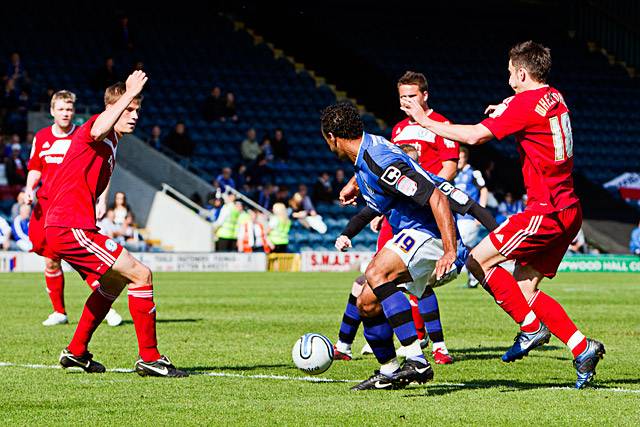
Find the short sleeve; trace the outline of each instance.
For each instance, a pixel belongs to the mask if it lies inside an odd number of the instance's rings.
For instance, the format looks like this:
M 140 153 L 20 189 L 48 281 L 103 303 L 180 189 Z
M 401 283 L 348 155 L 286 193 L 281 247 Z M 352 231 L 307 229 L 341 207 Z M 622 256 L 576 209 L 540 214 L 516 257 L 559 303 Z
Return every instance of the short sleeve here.
M 34 136 L 31 149 L 30 158 L 27 166 L 28 170 L 33 170 L 42 171 L 42 163 L 39 154 L 40 151 L 37 146 L 38 142 L 37 141 L 37 136 Z
M 523 130 L 527 127 L 529 114 L 525 97 L 513 96 L 506 99 L 491 113 L 489 117 L 481 122 L 499 141 L 507 136 L 514 134 Z

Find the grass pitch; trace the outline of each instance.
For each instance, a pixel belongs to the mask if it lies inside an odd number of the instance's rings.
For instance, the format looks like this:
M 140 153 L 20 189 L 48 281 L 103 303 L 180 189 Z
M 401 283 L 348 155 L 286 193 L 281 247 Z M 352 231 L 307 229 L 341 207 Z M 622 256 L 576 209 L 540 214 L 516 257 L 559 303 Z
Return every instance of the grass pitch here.
M 640 312 L 640 274 L 561 274 L 542 288 L 560 301 L 584 333 L 605 342 L 607 353 L 591 390 L 571 390 L 575 379 L 570 352 L 556 339 L 518 363 L 504 364 L 500 360 L 517 329 L 483 290 L 462 289 L 460 281 L 438 289 L 446 341 L 457 362 L 449 366 L 436 365 L 434 382 L 397 391 L 349 392 L 352 382 L 368 377 L 377 366 L 373 357 L 358 357 L 350 362 L 337 362 L 321 377 L 335 381 L 319 383 L 300 380 L 305 375 L 292 365 L 290 351 L 296 339 L 305 332 L 320 332 L 335 341 L 343 309 L 354 274 L 275 274 L 168 273 L 155 275 L 160 351 L 169 355 L 177 366 L 202 374 L 183 379 L 141 378 L 131 372 L 109 372 L 101 375 L 55 369 L 59 352 L 69 342 L 89 290 L 73 273 L 67 275 L 66 294 L 70 325 L 46 328 L 40 324 L 50 310 L 41 274 L 0 274 L 0 425 L 423 425 L 446 424 L 518 425 L 636 425 L 640 424 Z M 108 368 L 132 368 L 137 354 L 135 337 L 125 299 L 121 297 L 114 306 L 128 321 L 122 327 L 112 328 L 103 323 L 94 336 L 90 351 Z M 364 342 L 360 332 L 353 349 L 358 351 Z

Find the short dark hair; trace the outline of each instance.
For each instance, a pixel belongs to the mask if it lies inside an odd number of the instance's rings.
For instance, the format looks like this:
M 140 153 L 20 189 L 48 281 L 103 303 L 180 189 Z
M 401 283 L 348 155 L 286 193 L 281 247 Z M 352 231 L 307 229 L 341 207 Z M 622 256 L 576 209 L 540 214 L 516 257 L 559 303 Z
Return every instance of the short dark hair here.
M 406 71 L 402 77 L 401 76 L 397 83 L 398 86 L 403 85 L 417 85 L 422 93 L 423 92 L 428 91 L 428 84 L 426 76 L 424 74 L 412 71 Z
M 340 102 L 340 103 L 332 105 L 323 110 L 321 114 L 321 128 L 323 133 L 327 134 L 331 133 L 336 137 L 348 139 L 352 140 L 360 138 L 363 132 L 363 121 L 356 107 L 351 102 Z
M 540 44 L 530 40 L 514 45 L 509 52 L 509 57 L 515 68 L 525 68 L 529 73 L 532 79 L 540 83 L 546 83 L 548 75 L 550 71 L 552 63 L 550 49 Z

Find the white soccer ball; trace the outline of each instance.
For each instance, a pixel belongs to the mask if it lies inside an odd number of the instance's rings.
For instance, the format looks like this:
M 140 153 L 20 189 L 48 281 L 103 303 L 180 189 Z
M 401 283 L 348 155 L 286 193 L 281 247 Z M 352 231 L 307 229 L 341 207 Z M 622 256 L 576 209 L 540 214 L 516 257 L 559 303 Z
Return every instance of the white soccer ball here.
M 314 333 L 307 333 L 298 339 L 292 349 L 292 356 L 294 364 L 301 370 L 308 374 L 315 375 L 320 374 L 329 369 L 333 361 L 333 346 L 330 340 L 326 337 L 320 334 Z

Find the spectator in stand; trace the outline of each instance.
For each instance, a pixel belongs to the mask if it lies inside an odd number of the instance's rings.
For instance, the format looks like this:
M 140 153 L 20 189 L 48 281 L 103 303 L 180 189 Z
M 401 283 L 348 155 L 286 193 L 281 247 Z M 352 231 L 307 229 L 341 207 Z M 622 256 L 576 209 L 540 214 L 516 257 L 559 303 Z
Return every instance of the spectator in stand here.
M 250 186 L 255 187 L 259 187 L 273 180 L 273 173 L 264 154 L 260 154 L 256 160 L 255 164 L 250 170 L 248 178 L 248 182 Z
M 203 106 L 203 115 L 205 120 L 212 121 L 218 120 L 223 122 L 225 118 L 225 99 L 223 99 L 220 87 L 217 86 L 212 89 L 210 94 L 205 100 Z
M 206 203 L 205 207 L 206 211 L 205 210 L 204 215 L 209 222 L 214 222 L 218 219 L 221 209 L 223 205 L 223 201 L 222 198 L 218 197 L 217 192 L 211 192 L 208 197 L 207 205 Z
M 248 181 L 250 178 L 248 174 L 246 165 L 240 164 L 236 172 L 234 179 L 236 183 L 236 187 L 233 187 L 241 191 L 246 191 L 244 192 L 250 191 L 249 184 L 248 186 Z
M 228 92 L 225 97 L 224 110 L 224 114 L 223 119 L 229 119 L 234 122 L 238 122 L 238 116 L 237 116 L 235 96 L 232 92 Z
M 273 196 L 274 188 L 272 184 L 268 183 L 263 186 L 263 188 L 258 195 L 258 199 L 257 201 L 260 206 L 267 210 L 271 210 L 273 203 Z
M 11 241 L 12 229 L 11 227 L 4 217 L 0 216 L 0 249 L 6 251 L 10 249 Z
M 524 211 L 525 205 L 521 199 L 515 200 L 511 192 L 507 192 L 504 197 L 504 201 L 499 204 L 498 209 L 498 214 L 496 219 L 499 224 L 503 222 L 511 216 Z
M 16 202 L 12 205 L 10 213 L 12 219 L 18 216 L 19 216 L 20 209 L 22 205 L 26 204 L 26 197 L 25 192 L 21 190 L 18 194 L 16 198 Z
M 167 147 L 177 154 L 187 157 L 192 156 L 195 146 L 195 144 L 189 135 L 183 122 L 177 122 L 174 129 L 168 134 L 163 143 Z
M 337 169 L 335 173 L 333 184 L 333 193 L 332 198 L 335 202 L 339 200 L 339 194 L 342 188 L 344 188 L 348 181 L 346 180 L 345 173 L 343 169 Z
M 9 185 L 25 185 L 27 172 L 27 163 L 21 156 L 21 152 L 22 146 L 18 143 L 13 143 L 11 146 L 11 156 L 5 160 L 5 170 L 7 181 Z
M 141 237 L 136 227 L 133 213 L 129 212 L 125 218 L 125 219 L 117 234 L 116 241 L 131 251 L 142 251 L 146 249 L 145 241 Z
M 106 88 L 118 82 L 119 80 L 119 75 L 115 66 L 114 59 L 111 57 L 107 57 L 105 60 L 104 65 L 97 69 L 95 73 L 93 81 L 93 85 L 94 89 L 98 91 L 102 91 Z
M 125 221 L 126 216 L 131 212 L 131 209 L 127 202 L 126 195 L 124 192 L 116 192 L 114 196 L 114 202 L 109 208 L 114 211 L 114 222 L 117 226 L 121 226 Z
M 313 193 L 314 199 L 318 202 L 331 203 L 334 199 L 334 193 L 330 179 L 329 173 L 325 171 L 321 173 L 318 177 L 316 182 L 313 188 Z
M 28 234 L 30 216 L 31 214 L 31 206 L 24 204 L 20 206 L 18 217 L 17 215 L 13 220 L 12 229 L 12 234 L 18 248 L 19 249 L 24 252 L 29 252 L 32 247 Z
M 630 252 L 633 254 L 640 255 L 640 223 L 639 223 L 637 228 L 634 229 L 631 234 L 630 242 L 629 246 L 630 248 Z
M 160 150 L 162 145 L 161 138 L 162 131 L 159 125 L 154 125 L 152 128 L 150 137 L 146 141 L 148 145 L 149 145 L 157 150 Z
M 11 124 L 14 115 L 17 111 L 19 103 L 19 91 L 16 89 L 15 80 L 9 78 L 4 85 L 4 90 L 2 94 L 2 98 L 0 101 L 0 124 L 4 129 L 8 133 L 13 131 Z
M 129 19 L 127 15 L 122 15 L 118 17 L 118 21 L 115 27 L 113 35 L 113 44 L 116 49 L 129 50 L 133 50 L 134 46 L 134 34 L 131 29 L 129 23 Z
M 272 162 L 274 158 L 274 157 L 271 140 L 269 136 L 270 135 L 265 135 L 260 146 L 261 150 L 262 153 L 267 161 L 268 162 Z
M 222 192 L 226 191 L 226 188 L 229 187 L 235 189 L 237 185 L 232 177 L 232 172 L 231 168 L 227 166 L 222 169 L 221 174 L 218 175 L 216 179 L 218 185 Z
M 297 219 L 306 228 L 311 228 L 322 234 L 326 233 L 327 227 L 323 221 L 321 216 L 317 214 L 310 198 L 307 193 L 307 188 L 305 184 L 300 184 L 298 190 L 290 200 L 289 205 L 292 210 L 292 217 Z
M 261 153 L 262 152 L 259 144 L 256 138 L 256 132 L 254 128 L 250 128 L 246 134 L 247 138 L 241 143 L 241 155 L 243 159 L 246 164 L 253 164 Z
M 280 128 L 276 128 L 274 132 L 274 137 L 271 143 L 274 155 L 277 160 L 285 162 L 289 160 L 288 145 L 287 141 L 285 138 L 283 130 Z
M 273 205 L 273 214 L 269 221 L 268 241 L 272 244 L 274 253 L 288 253 L 289 233 L 291 226 L 291 222 L 289 218 L 286 206 L 280 202 Z
M 237 227 L 236 247 L 238 252 L 243 253 L 252 253 L 254 242 L 254 235 L 253 231 L 254 225 L 253 220 L 254 218 L 249 211 L 245 210 L 243 205 L 241 204 L 240 212 L 238 216 Z
M 144 62 L 141 60 L 137 60 L 134 64 L 132 71 L 143 71 L 144 69 Z
M 29 91 L 30 87 L 30 80 L 28 73 L 23 64 L 21 60 L 20 54 L 17 52 L 13 52 L 10 56 L 3 78 L 4 81 L 12 80 L 15 84 L 15 87 L 19 90 L 24 90 Z
M 286 185 L 282 185 L 278 187 L 273 203 L 280 203 L 286 206 L 288 204 L 290 197 L 289 193 L 289 189 Z
M 114 223 L 115 215 L 113 208 L 109 208 L 106 212 L 104 217 L 97 222 L 97 226 L 99 230 L 99 233 L 109 237 L 114 238 L 120 227 Z

